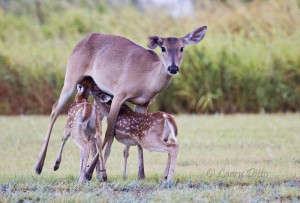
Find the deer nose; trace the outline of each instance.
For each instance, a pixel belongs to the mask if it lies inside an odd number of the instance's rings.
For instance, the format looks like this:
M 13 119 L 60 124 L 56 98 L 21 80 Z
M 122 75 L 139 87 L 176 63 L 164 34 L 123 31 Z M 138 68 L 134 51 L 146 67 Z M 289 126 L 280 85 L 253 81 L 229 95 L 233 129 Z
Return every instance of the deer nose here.
M 171 74 L 177 74 L 179 70 L 178 66 L 174 65 L 172 65 L 168 67 L 168 72 Z

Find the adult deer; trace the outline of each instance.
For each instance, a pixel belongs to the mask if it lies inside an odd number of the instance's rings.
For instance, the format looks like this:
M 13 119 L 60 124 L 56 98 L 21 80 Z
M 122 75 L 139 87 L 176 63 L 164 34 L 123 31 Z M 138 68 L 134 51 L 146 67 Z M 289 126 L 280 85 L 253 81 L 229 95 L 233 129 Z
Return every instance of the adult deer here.
M 195 30 L 180 38 L 170 37 L 165 38 L 157 36 L 149 37 L 148 46 L 151 50 L 160 47 L 162 51 L 161 60 L 154 51 L 146 49 L 121 36 L 107 35 L 95 33 L 90 34 L 77 44 L 69 58 L 65 76 L 64 85 L 57 103 L 53 105 L 50 121 L 42 149 L 40 153 L 38 162 L 36 166 L 36 173 L 40 174 L 42 170 L 51 133 L 54 124 L 62 108 L 70 98 L 76 86 L 84 77 L 88 76 L 92 77 L 98 87 L 107 93 L 114 96 L 110 110 L 108 124 L 103 145 L 107 144 L 104 155 L 105 163 L 110 153 L 112 143 L 115 124 L 121 106 L 126 100 L 136 105 L 135 111 L 143 113 L 146 112 L 149 105 L 158 94 L 167 87 L 171 80 L 172 76 L 178 73 L 180 65 L 182 61 L 184 47 L 189 44 L 195 44 L 202 41 L 208 27 L 204 26 Z M 139 178 L 144 178 L 143 164 L 141 162 L 139 174 Z

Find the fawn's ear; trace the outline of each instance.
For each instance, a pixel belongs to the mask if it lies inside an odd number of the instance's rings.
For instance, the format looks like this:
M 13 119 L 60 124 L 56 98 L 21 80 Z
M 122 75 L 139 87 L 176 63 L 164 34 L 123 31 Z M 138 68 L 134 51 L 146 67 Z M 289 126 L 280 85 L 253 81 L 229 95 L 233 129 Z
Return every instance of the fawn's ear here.
M 148 40 L 148 46 L 150 49 L 154 49 L 158 46 L 160 47 L 162 46 L 162 42 L 163 42 L 162 38 L 158 36 L 151 36 L 153 37 L 149 37 Z
M 82 85 L 78 84 L 77 85 L 77 89 L 78 93 L 82 93 L 84 91 L 84 87 Z
M 186 44 L 196 44 L 200 42 L 204 37 L 207 29 L 207 26 L 202 26 L 204 27 L 201 27 L 189 33 L 183 37 L 184 40 Z
M 105 94 L 101 94 L 98 96 L 101 103 L 106 103 L 108 102 L 113 98 Z

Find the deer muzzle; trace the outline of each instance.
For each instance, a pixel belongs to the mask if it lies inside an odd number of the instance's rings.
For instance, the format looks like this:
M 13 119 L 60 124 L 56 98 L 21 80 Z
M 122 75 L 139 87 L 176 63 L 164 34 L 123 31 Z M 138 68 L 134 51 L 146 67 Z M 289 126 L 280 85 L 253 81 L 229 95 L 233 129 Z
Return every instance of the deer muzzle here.
M 168 67 L 168 72 L 173 75 L 178 73 L 179 69 L 179 67 L 175 65 L 172 65 Z

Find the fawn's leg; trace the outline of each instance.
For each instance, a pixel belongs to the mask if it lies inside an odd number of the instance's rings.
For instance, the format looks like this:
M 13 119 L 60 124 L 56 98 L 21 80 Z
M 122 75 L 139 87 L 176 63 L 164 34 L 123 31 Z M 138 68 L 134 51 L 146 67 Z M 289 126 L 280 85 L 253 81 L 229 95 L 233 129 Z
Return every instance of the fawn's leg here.
M 169 152 L 168 154 L 168 158 L 166 166 L 164 173 L 164 178 L 167 179 L 170 167 L 171 156 Z
M 173 178 L 176 160 L 179 148 L 179 145 L 176 143 L 170 143 L 162 141 L 159 135 L 153 134 L 152 135 L 146 136 L 140 143 L 143 147 L 144 148 L 150 150 L 148 151 L 164 152 L 168 152 L 169 155 L 168 156 L 170 156 L 170 165 L 169 162 L 169 157 L 168 158 L 167 167 L 166 165 L 165 173 L 165 177 L 167 174 L 167 180 L 172 180 Z M 166 172 L 167 168 L 169 168 L 168 173 L 167 170 Z
M 100 165 L 100 170 L 103 181 L 107 181 L 106 165 L 105 161 L 102 154 L 102 143 L 101 134 L 99 133 L 97 133 L 96 136 L 97 152 L 98 150 Z
M 54 170 L 55 171 L 59 169 L 59 166 L 61 162 L 62 154 L 64 146 L 66 142 L 70 135 L 70 133 L 66 133 L 65 131 L 64 138 L 63 136 L 62 141 L 60 149 L 58 155 L 57 155 L 55 163 Z
M 129 152 L 130 146 L 126 145 L 123 151 L 124 161 L 124 165 L 123 178 L 126 179 L 127 177 L 127 160 L 129 156 Z
M 101 162 L 97 161 L 96 166 L 96 176 L 98 180 L 101 180 L 101 174 L 100 167 L 100 163 Z M 92 144 L 92 148 L 91 146 L 92 152 L 92 157 L 94 157 L 98 154 L 97 153 L 96 138 Z
M 174 172 L 175 168 L 176 160 L 178 154 L 179 146 L 178 144 L 173 143 L 168 145 L 169 151 L 170 157 L 171 155 L 170 163 L 169 174 L 168 172 L 167 180 L 173 180 Z
M 99 119 L 99 117 L 97 117 L 95 126 L 96 128 L 95 141 L 95 145 L 97 149 L 97 153 L 96 154 L 93 158 L 90 164 L 90 166 L 86 172 L 85 177 L 89 180 L 91 179 L 94 168 L 99 165 L 100 167 L 100 176 L 97 176 L 98 180 L 101 181 L 101 176 L 103 180 L 103 181 L 107 181 L 107 177 L 105 164 L 102 153 L 102 148 L 101 129 L 101 121 L 97 119 Z
M 87 167 L 85 175 L 85 179 L 87 180 L 91 180 L 93 172 L 96 166 L 99 161 L 99 153 L 97 152 L 95 156 L 92 159 L 89 165 L 89 167 Z M 98 177 L 97 178 L 99 181 Z
M 90 151 L 89 150 L 88 145 L 86 145 L 81 151 L 80 164 L 79 181 L 79 183 L 83 183 L 87 181 L 85 174 L 86 172 L 87 164 L 89 156 Z
M 143 147 L 142 149 L 141 145 L 137 145 L 138 149 L 138 178 L 140 179 L 144 179 L 145 177 L 144 168 L 143 153 Z
M 143 154 L 143 149 L 139 144 L 138 146 L 138 155 L 139 159 L 138 164 L 139 169 L 138 172 L 138 178 L 140 179 L 144 179 L 145 177 L 144 167 Z M 147 103 L 146 104 L 142 106 L 136 105 L 135 108 L 135 112 L 140 113 L 147 113 L 147 110 L 150 103 L 149 102 Z

